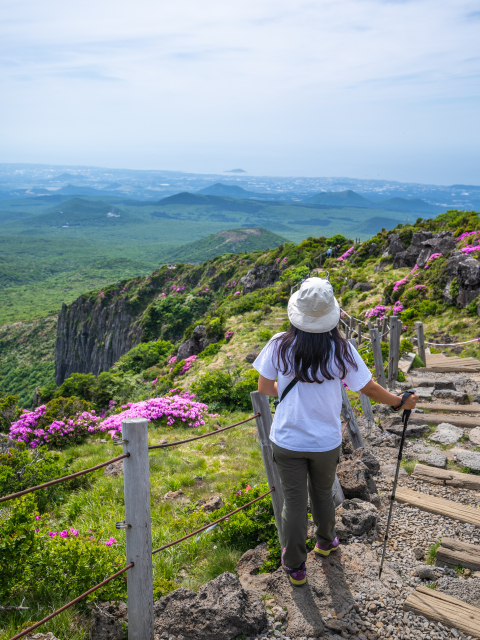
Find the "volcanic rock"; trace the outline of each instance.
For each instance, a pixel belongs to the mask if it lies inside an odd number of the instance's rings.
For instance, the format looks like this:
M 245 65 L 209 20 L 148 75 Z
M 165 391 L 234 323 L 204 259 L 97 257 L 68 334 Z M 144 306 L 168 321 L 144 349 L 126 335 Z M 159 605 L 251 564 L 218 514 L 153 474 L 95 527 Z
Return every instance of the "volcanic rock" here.
M 455 403 L 464 405 L 466 404 L 470 404 L 469 395 L 465 392 L 457 391 L 449 389 L 444 389 L 442 390 L 434 391 L 432 395 L 436 398 L 453 400 Z
M 336 515 L 339 515 L 348 533 L 354 536 L 360 536 L 375 527 L 378 519 L 378 513 L 377 509 L 373 504 L 357 499 L 350 500 L 346 499 L 336 510 Z
M 241 278 L 240 282 L 243 286 L 243 293 L 250 293 L 256 289 L 271 286 L 280 279 L 281 272 L 278 267 L 270 265 L 262 265 L 260 266 L 256 266 L 249 270 L 246 275 Z
M 236 570 L 239 575 L 257 575 L 260 569 L 268 558 L 268 552 L 267 543 L 263 543 L 252 549 L 251 549 L 244 553 L 236 565 Z
M 457 442 L 464 434 L 464 430 L 448 423 L 440 423 L 437 427 L 434 433 L 430 435 L 430 440 L 445 445 L 453 444 Z
M 186 340 L 180 344 L 177 355 L 177 363 L 193 355 L 197 355 L 203 351 L 208 346 L 209 342 L 206 336 L 206 327 L 202 325 L 197 325 L 194 329 L 192 338 Z
M 203 585 L 197 593 L 184 588 L 178 589 L 154 602 L 155 633 L 160 634 L 164 632 L 174 636 L 182 635 L 188 640 L 231 640 L 241 634 L 250 636 L 258 634 L 267 627 L 266 613 L 261 599 L 252 592 L 244 590 L 238 578 L 231 573 L 225 572 L 213 580 Z

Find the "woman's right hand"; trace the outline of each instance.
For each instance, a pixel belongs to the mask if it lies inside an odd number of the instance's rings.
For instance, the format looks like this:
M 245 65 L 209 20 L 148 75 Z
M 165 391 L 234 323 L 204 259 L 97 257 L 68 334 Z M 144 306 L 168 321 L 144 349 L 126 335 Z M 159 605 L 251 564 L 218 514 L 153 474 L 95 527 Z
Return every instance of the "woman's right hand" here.
M 409 395 L 409 396 L 405 402 L 402 407 L 402 409 L 409 410 L 410 410 L 414 409 L 419 399 L 418 395 L 416 393 Z

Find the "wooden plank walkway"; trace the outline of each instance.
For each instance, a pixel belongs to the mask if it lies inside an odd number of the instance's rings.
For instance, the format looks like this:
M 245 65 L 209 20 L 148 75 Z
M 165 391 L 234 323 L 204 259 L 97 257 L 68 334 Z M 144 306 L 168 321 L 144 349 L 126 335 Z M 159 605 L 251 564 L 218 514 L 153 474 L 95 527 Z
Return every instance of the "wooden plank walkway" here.
M 443 593 L 420 585 L 416 590 L 407 597 L 404 604 L 404 610 L 411 611 L 417 615 L 421 615 L 430 620 L 444 624 L 449 627 L 453 627 L 468 636 L 480 637 L 480 609 Z
M 434 411 L 442 411 L 464 413 L 480 413 L 480 404 L 461 405 L 457 404 L 452 405 L 448 405 L 440 403 L 417 403 L 416 407 L 420 409 Z M 425 414 L 423 415 L 427 416 L 430 414 Z
M 480 414 L 478 417 L 466 416 L 454 416 L 446 414 L 435 414 L 415 414 L 415 420 L 420 420 L 420 419 L 426 423 L 435 424 L 437 425 L 446 422 L 455 426 L 470 428 L 480 427 Z M 416 406 L 420 408 L 419 405 Z
M 449 372 L 472 373 L 476 373 L 480 372 L 480 361 L 475 358 L 462 358 L 455 356 L 448 357 L 442 354 L 434 354 L 426 353 L 426 367 L 420 369 L 421 371 L 430 372 L 446 373 Z
M 453 568 L 459 565 L 474 571 L 480 570 L 480 546 L 463 542 L 455 539 L 446 537 L 441 539 L 441 544 L 436 553 L 436 565 L 441 567 L 448 566 Z
M 446 469 L 441 469 L 421 464 L 416 464 L 412 476 L 422 481 L 443 486 L 448 486 L 459 487 L 474 490 L 480 490 L 480 476 L 472 474 L 468 474 Z
M 461 522 L 475 525 L 480 527 L 480 509 L 468 506 L 449 500 L 432 496 L 426 494 L 401 487 L 397 487 L 395 498 L 399 503 L 407 503 L 422 510 L 442 516 L 451 518 Z

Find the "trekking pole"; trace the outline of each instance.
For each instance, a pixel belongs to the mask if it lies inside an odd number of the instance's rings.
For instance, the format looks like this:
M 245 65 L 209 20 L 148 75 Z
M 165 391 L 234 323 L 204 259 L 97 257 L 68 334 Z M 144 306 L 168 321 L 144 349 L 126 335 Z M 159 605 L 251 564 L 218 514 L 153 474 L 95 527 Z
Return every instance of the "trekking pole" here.
M 403 429 L 399 450 L 396 470 L 390 502 L 383 547 L 382 555 L 379 572 L 379 580 L 382 573 L 388 537 L 388 533 L 392 514 L 393 506 L 399 473 L 407 427 L 409 418 L 411 414 L 411 410 L 404 410 L 402 415 Z M 399 410 L 405 402 L 409 396 L 416 392 L 413 390 L 409 390 L 403 394 L 401 404 L 397 410 Z

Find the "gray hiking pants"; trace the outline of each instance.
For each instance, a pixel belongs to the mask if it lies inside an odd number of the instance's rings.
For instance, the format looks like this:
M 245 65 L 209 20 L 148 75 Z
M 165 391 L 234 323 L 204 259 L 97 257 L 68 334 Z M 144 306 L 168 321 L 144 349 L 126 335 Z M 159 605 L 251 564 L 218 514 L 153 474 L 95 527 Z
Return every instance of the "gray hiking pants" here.
M 290 568 L 298 568 L 307 558 L 306 542 L 308 525 L 307 514 L 308 494 L 310 498 L 310 503 L 313 520 L 316 526 L 315 533 L 316 540 L 323 545 L 332 542 L 336 536 L 335 527 L 335 507 L 332 494 L 332 489 L 339 460 L 341 445 L 335 449 L 325 452 L 300 452 L 284 449 L 271 442 L 272 448 L 280 478 L 284 495 L 284 502 L 282 514 L 282 526 L 285 548 L 284 564 Z

